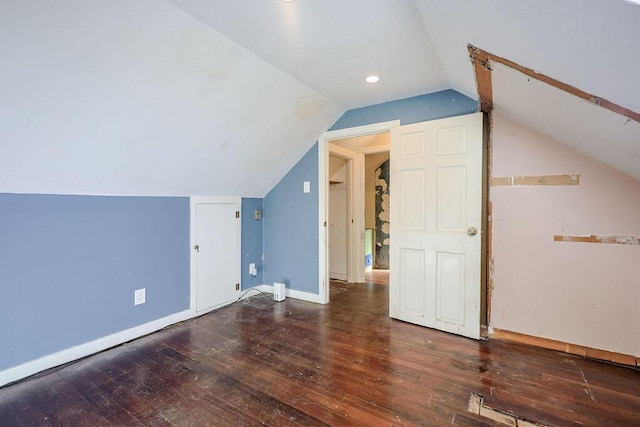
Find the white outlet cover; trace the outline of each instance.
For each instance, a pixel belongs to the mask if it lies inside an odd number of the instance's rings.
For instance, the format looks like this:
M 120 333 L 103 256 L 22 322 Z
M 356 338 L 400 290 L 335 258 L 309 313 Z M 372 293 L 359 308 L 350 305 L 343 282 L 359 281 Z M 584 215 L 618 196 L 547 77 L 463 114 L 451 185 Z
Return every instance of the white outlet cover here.
M 142 288 L 134 291 L 134 305 L 138 305 L 143 304 L 146 302 L 146 288 Z
M 305 193 L 310 193 L 310 181 L 305 181 L 303 186 L 304 192 Z

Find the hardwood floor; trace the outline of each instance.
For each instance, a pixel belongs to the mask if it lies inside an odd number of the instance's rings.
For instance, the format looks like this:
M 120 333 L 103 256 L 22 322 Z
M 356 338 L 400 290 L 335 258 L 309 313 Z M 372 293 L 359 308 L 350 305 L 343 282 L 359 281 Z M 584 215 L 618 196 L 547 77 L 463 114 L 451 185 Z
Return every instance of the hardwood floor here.
M 0 426 L 63 425 L 175 425 L 179 426 L 300 425 L 503 425 L 467 410 L 472 392 L 482 394 L 486 406 L 546 425 L 592 425 L 625 426 L 640 425 L 640 371 L 601 363 L 562 353 L 496 341 L 479 342 L 388 319 L 388 287 L 374 284 L 350 285 L 336 282 L 331 288 L 331 305 L 325 306 L 288 299 L 280 304 L 257 298 L 225 308 L 83 360 L 0 389 Z
M 373 270 L 365 272 L 365 283 L 370 283 L 382 285 L 389 285 L 389 270 L 377 269 L 373 269 Z

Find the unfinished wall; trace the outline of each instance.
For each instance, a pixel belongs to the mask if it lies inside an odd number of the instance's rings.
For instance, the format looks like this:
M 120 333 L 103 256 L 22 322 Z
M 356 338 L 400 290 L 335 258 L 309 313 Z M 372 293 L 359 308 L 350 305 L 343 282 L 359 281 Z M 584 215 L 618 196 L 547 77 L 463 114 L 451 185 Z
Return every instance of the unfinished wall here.
M 636 308 L 640 297 L 640 288 L 637 284 L 640 276 L 640 247 L 637 240 L 622 240 L 625 244 L 564 241 L 562 236 L 594 235 L 603 236 L 640 236 L 640 182 L 596 160 L 586 156 L 546 136 L 529 129 L 502 115 L 494 113 L 492 183 L 490 191 L 493 213 L 493 261 L 491 314 L 490 325 L 496 328 L 636 356 L 640 356 L 640 342 L 637 338 L 637 327 L 640 323 L 640 311 Z M 569 175 L 555 178 L 549 175 Z M 522 176 L 531 178 L 509 179 Z

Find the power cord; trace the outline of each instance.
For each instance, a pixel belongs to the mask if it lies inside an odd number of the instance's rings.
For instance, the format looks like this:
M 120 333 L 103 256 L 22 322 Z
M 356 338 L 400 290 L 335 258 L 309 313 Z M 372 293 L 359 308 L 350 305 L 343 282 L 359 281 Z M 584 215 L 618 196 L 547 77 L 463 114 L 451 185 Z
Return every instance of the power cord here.
M 245 291 L 234 301 L 230 304 L 228 305 L 234 304 L 238 302 L 243 299 L 244 296 L 251 291 L 255 291 L 259 293 L 258 295 L 253 295 L 243 300 L 243 304 L 247 304 L 254 298 L 267 298 L 273 301 L 274 302 L 276 302 L 271 295 L 268 294 L 258 289 L 254 286 L 250 288 Z M 254 284 L 255 282 L 255 277 L 254 279 Z

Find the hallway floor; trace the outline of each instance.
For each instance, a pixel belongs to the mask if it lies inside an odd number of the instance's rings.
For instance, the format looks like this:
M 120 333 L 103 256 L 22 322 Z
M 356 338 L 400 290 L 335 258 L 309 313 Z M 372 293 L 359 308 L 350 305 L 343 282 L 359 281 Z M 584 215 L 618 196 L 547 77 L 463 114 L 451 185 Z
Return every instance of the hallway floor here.
M 383 269 L 374 269 L 370 271 L 365 271 L 365 283 L 370 283 L 384 285 L 389 285 L 389 270 Z

